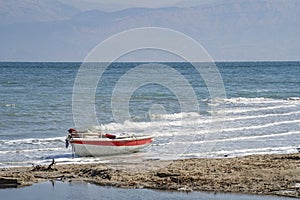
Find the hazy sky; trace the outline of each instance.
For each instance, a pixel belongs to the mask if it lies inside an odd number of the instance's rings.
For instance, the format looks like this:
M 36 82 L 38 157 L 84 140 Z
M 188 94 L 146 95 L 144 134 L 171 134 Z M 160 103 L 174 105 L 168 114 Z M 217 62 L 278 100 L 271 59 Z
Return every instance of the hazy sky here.
M 149 27 L 149 26 L 166 28 L 175 30 L 187 35 L 201 44 L 215 60 L 300 60 L 300 0 L 173 0 L 68 0 L 0 0 L 0 60 L 37 61 L 80 61 L 99 43 L 115 34 L 134 28 Z M 136 7 L 154 8 L 160 9 L 140 9 Z M 117 11 L 127 8 L 136 8 L 125 11 Z M 104 13 L 96 10 L 108 11 Z
M 119 10 L 127 8 L 138 7 L 154 8 L 167 7 L 175 6 L 179 7 L 192 6 L 211 2 L 216 0 L 128 0 L 124 1 L 116 0 L 83 0 L 85 1 L 79 0 L 59 0 L 59 1 L 73 6 L 82 10 L 98 9 L 104 11 L 112 11 Z

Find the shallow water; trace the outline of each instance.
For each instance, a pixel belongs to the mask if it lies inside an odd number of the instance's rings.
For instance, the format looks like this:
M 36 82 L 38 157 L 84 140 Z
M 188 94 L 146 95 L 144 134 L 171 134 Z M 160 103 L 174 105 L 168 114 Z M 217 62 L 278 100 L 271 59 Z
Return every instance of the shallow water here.
M 100 124 L 97 128 L 109 133 L 118 133 L 126 132 L 137 134 L 151 134 L 155 136 L 154 144 L 138 154 L 112 157 L 94 158 L 80 158 L 72 159 L 71 149 L 65 149 L 66 130 L 74 125 L 72 113 L 72 98 L 73 86 L 80 63 L 0 63 L 0 167 L 49 163 L 54 157 L 57 163 L 83 162 L 107 162 L 111 160 L 131 160 L 133 156 L 143 159 L 167 159 L 208 157 L 239 156 L 268 153 L 296 153 L 300 143 L 300 62 L 227 62 L 225 63 L 216 63 L 224 83 L 227 98 L 211 98 L 205 83 L 201 77 L 189 63 L 164 63 L 187 79 L 195 92 L 200 108 L 200 112 L 189 112 L 181 110 L 180 102 L 176 95 L 185 94 L 186 88 L 176 84 L 174 90 L 179 93 L 174 95 L 170 89 L 157 84 L 150 84 L 142 85 L 132 93 L 129 102 L 129 112 L 132 118 L 123 122 L 116 122 L 113 117 L 112 94 L 119 80 L 142 63 L 115 63 L 106 70 L 98 84 L 95 96 L 95 109 Z M 140 71 L 139 76 L 131 77 L 130 84 L 140 81 L 148 73 Z M 119 103 L 125 98 L 121 92 L 113 99 Z M 176 79 L 167 73 L 165 78 Z
M 45 183 L 34 184 L 33 186 L 15 189 L 0 189 L 0 193 L 1 199 L 18 200 L 20 199 L 25 200 L 51 200 L 55 199 L 74 200 L 80 200 L 84 199 L 88 200 L 103 199 L 111 200 L 120 199 L 143 200 L 161 199 L 162 200 L 168 199 L 177 200 L 185 199 L 194 200 L 286 200 L 291 198 L 272 196 L 247 195 L 241 194 L 218 193 L 196 192 L 192 192 L 188 193 L 182 192 L 170 192 L 153 190 L 145 189 L 125 189 L 106 187 L 97 186 L 92 184 L 84 183 L 67 183 L 57 182 L 53 183 L 49 182 L 43 182 Z

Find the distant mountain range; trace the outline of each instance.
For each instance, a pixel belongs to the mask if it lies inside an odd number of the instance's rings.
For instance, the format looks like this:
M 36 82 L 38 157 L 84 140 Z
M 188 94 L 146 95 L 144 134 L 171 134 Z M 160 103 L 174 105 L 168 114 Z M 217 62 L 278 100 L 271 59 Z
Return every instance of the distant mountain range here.
M 3 24 L 19 23 L 28 22 L 52 21 L 68 19 L 80 12 L 78 9 L 66 4 L 60 2 L 55 0 L 0 0 L 0 23 Z
M 202 44 L 215 60 L 300 60 L 300 0 L 257 0 L 247 1 L 231 0 L 227 1 L 223 0 L 192 7 L 142 8 L 133 8 L 112 12 L 105 12 L 97 10 L 81 11 L 71 6 L 55 0 L 0 0 L 0 60 L 39 61 L 81 61 L 88 53 L 94 47 L 100 42 L 113 34 L 132 28 L 150 26 L 169 28 L 185 33 Z

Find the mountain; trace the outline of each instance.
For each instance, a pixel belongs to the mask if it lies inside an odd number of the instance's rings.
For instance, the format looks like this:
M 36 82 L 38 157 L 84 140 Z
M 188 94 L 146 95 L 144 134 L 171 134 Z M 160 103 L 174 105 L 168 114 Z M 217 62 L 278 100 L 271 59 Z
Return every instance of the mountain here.
M 300 1 L 296 0 L 285 1 L 281 0 L 254 0 L 250 1 L 228 0 L 212 1 L 190 7 L 146 8 L 133 8 L 112 12 L 105 12 L 97 10 L 90 10 L 82 12 L 60 3 L 51 3 L 47 0 L 37 6 L 20 4 L 12 9 L 5 5 L 4 12 L 1 5 L 0 16 L 1 22 L 0 27 L 0 60 L 49 60 L 53 61 L 74 60 L 82 60 L 92 48 L 105 39 L 121 31 L 139 27 L 152 26 L 174 29 L 184 33 L 198 41 L 209 53 L 216 60 L 300 60 Z M 10 20 L 2 21 L 6 16 L 13 16 Z M 14 14 L 19 9 L 23 10 L 18 15 Z M 30 12 L 24 12 L 27 5 Z M 0 0 L 1 4 L 6 1 Z M 41 0 L 35 2 L 43 2 Z
M 79 12 L 78 9 L 66 4 L 64 4 L 56 0 L 0 0 L 0 23 L 3 24 L 19 23 L 28 22 L 52 21 L 67 19 Z

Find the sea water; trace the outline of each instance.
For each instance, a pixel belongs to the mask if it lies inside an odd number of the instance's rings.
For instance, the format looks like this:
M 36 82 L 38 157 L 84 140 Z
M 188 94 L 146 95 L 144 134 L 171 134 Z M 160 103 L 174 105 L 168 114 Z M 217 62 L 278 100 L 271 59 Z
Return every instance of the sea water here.
M 144 160 L 149 159 L 167 159 L 236 156 L 271 153 L 295 153 L 300 144 L 300 62 L 225 62 L 215 63 L 223 81 L 226 95 L 221 97 L 212 97 L 210 89 L 207 80 L 189 63 L 161 63 L 182 75 L 194 92 L 199 110 L 187 110 L 182 108 L 185 103 L 181 98 L 187 91 L 186 85 L 174 84 L 173 88 L 148 80 L 136 87 L 132 93 L 124 93 L 126 85 L 117 84 L 137 67 L 144 63 L 114 63 L 107 67 L 99 79 L 94 96 L 94 108 L 99 125 L 89 128 L 115 134 L 126 132 L 130 134 L 150 134 L 155 136 L 153 144 L 139 153 L 120 156 L 93 158 L 83 158 L 73 157 L 71 148 L 65 149 L 65 138 L 70 127 L 75 127 L 72 107 L 74 86 L 81 63 L 42 63 L 2 62 L 0 66 L 0 167 L 18 166 L 48 163 L 54 158 L 57 163 L 86 162 L 105 162 L 131 160 L 137 158 Z M 126 99 L 130 118 L 123 121 L 117 120 L 118 109 L 113 107 L 119 104 L 123 106 Z M 141 70 L 135 77 L 131 78 L 129 83 L 136 83 L 148 75 Z M 165 79 L 177 80 L 170 74 L 165 74 Z M 83 102 L 82 109 L 86 107 L 90 102 Z M 91 69 L 96 71 L 99 66 L 95 64 Z M 123 90 L 116 93 L 121 86 Z
M 182 192 L 176 192 L 160 191 L 145 189 L 128 189 L 105 187 L 97 186 L 92 184 L 86 183 L 78 183 L 44 182 L 28 187 L 16 189 L 10 189 L 0 190 L 0 194 L 3 199 L 17 200 L 21 199 L 26 200 L 41 200 L 39 199 L 48 200 L 58 199 L 73 200 L 79 200 L 84 199 L 88 200 L 101 199 L 111 200 L 120 199 L 145 200 L 160 199 L 164 200 L 166 199 L 179 200 L 183 199 L 196 200 L 266 200 L 287 200 L 292 198 L 269 196 L 258 196 L 254 195 L 234 194 L 219 193 L 197 192 L 192 192 L 188 193 Z

